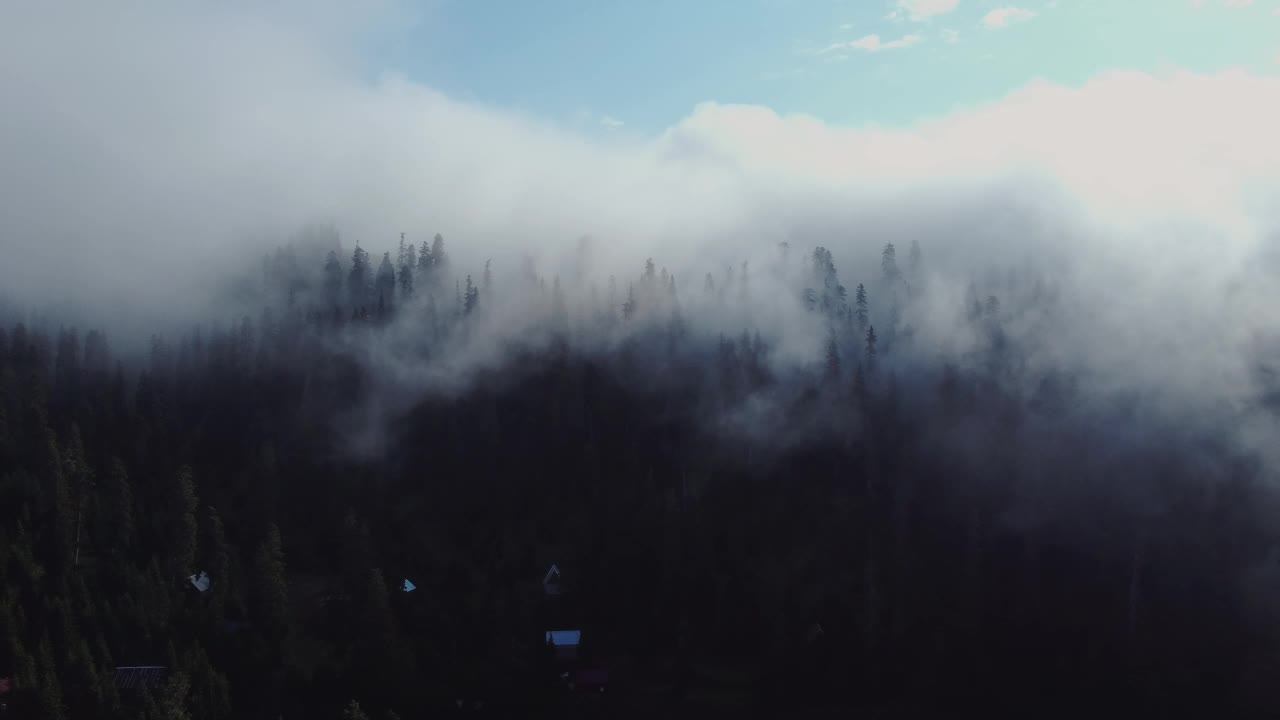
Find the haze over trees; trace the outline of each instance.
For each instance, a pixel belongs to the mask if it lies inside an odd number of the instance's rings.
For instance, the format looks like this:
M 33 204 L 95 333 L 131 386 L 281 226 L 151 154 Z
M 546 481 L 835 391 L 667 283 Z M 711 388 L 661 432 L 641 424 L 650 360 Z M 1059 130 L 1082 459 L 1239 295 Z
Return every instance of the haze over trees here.
M 335 233 L 310 233 L 268 255 L 251 286 L 256 315 L 200 321 L 178 335 L 156 334 L 142 363 L 114 353 L 107 332 L 10 317 L 0 336 L 0 677 L 13 677 L 9 711 L 21 717 L 413 717 L 449 711 L 460 697 L 532 712 L 568 707 L 541 644 L 540 575 L 554 562 L 573 578 L 592 657 L 615 666 L 615 711 L 703 712 L 698 689 L 716 666 L 746 679 L 729 694 L 761 708 L 968 707 L 1014 712 L 1028 701 L 1078 709 L 1104 699 L 1141 712 L 1273 708 L 1268 675 L 1280 649 L 1272 601 L 1278 600 L 1275 469 L 1226 427 L 1153 411 L 1154 405 L 1039 358 L 1034 319 L 1049 323 L 1072 306 L 1036 277 L 995 273 L 947 308 L 928 287 L 928 243 L 912 244 L 905 272 L 886 243 L 878 269 L 843 265 L 827 247 L 779 254 L 771 268 L 736 262 L 691 286 L 651 257 L 629 277 L 546 277 L 532 260 L 497 256 L 477 269 L 451 267 L 442 235 L 417 250 L 406 238 L 374 268 L 362 244 L 347 251 Z M 771 306 L 792 307 L 812 343 L 805 349 L 755 316 Z M 953 353 L 922 343 L 913 323 L 937 323 L 936 313 L 964 339 Z M 142 691 L 117 688 L 116 667 L 164 665 L 164 680 Z M 187 578 L 203 572 L 211 583 L 201 592 Z
M 1262 2 L 1163 3 L 1158 24 L 1140 3 L 1031 3 L 1021 19 L 974 1 L 841 3 L 866 18 L 833 17 L 820 3 L 734 3 L 731 23 L 702 11 L 708 42 L 648 43 L 654 29 L 703 40 L 646 2 L 529 4 L 514 42 L 476 41 L 500 29 L 476 3 L 70 3 L 0 2 L 0 715 L 0 719 L 166 718 L 675 717 L 1280 717 L 1280 442 L 1280 92 Z M 1153 33 L 1107 61 L 1150 53 L 1148 71 L 1098 65 L 1095 23 Z M 607 693 L 586 692 L 545 641 L 547 630 L 578 631 L 583 669 L 608 671 Z M 986 46 L 1054 38 L 1077 57 L 1040 51 L 1056 70 L 1006 66 Z M 949 77 L 917 59 L 937 53 L 954 77 L 1000 76 L 949 89 L 1010 94 L 968 99 L 924 89 Z M 594 24 L 623 11 L 621 53 L 581 55 L 608 40 Z M 637 113 L 575 100 L 577 83 L 595 83 Z M 1232 40 L 1203 53 L 1193 31 L 1207 27 Z M 563 605 L 548 605 L 541 584 L 554 564 Z M 512 91 L 505 99 L 466 80 L 473 70 Z M 623 66 L 653 79 L 632 86 L 613 77 Z M 461 33 L 445 17 L 463 11 L 477 21 Z M 908 4 L 955 13 L 913 20 Z M 1205 66 L 1165 70 L 1192 55 Z

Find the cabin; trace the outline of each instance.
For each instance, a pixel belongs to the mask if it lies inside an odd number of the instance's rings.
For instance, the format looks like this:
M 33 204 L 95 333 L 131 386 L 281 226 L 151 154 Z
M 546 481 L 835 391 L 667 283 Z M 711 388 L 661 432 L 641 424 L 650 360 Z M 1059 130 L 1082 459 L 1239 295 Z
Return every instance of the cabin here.
M 405 578 L 400 588 L 402 592 L 408 593 L 413 592 L 418 587 L 407 578 Z
M 122 691 L 138 691 L 158 687 L 163 684 L 167 676 L 167 666 L 119 666 L 114 670 L 113 683 L 116 689 Z
M 556 597 L 562 594 L 561 576 L 559 568 L 556 564 L 552 564 L 544 577 L 543 584 L 544 594 L 548 597 Z
M 198 592 L 202 594 L 206 593 L 211 588 L 211 581 L 206 572 L 202 572 L 188 577 L 189 584 Z
M 577 660 L 581 636 L 581 630 L 550 630 L 545 632 L 545 642 L 553 648 L 553 652 L 557 661 L 570 662 Z

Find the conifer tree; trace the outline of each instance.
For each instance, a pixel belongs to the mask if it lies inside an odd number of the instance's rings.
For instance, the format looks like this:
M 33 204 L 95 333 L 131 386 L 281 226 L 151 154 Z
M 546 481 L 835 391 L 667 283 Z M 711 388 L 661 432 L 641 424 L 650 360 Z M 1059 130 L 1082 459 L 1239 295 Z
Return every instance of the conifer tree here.
M 475 310 L 478 305 L 479 297 L 479 289 L 474 285 L 470 275 L 466 275 L 465 283 L 464 308 L 464 314 L 469 315 Z
M 327 255 L 324 270 L 324 285 L 325 299 L 329 305 L 337 305 L 340 301 L 342 290 L 342 268 L 336 252 L 331 250 Z
M 417 267 L 420 272 L 425 273 L 430 271 L 433 266 L 433 260 L 430 246 L 428 245 L 428 241 L 424 240 L 417 258 Z
M 285 561 L 280 532 L 273 522 L 269 527 L 265 538 L 257 551 L 254 561 L 253 594 L 254 598 L 253 612 L 257 622 L 261 624 L 267 637 L 279 639 L 285 635 L 288 627 L 289 609 L 288 589 L 285 573 Z
M 368 253 L 361 248 L 358 242 L 352 255 L 351 268 L 348 275 L 348 286 L 349 300 L 355 310 L 366 305 L 369 283 Z
M 828 382 L 835 382 L 840 378 L 841 362 L 838 343 L 834 331 L 829 333 L 826 345 L 825 362 L 825 372 Z
M 403 300 L 407 300 L 413 296 L 414 292 L 414 275 L 411 267 L 407 262 L 399 267 L 398 282 L 400 295 Z
M 378 270 L 375 283 L 375 295 L 380 307 L 384 307 L 394 298 L 396 286 L 396 275 L 388 252 L 385 253 Z
M 855 296 L 855 312 L 860 332 L 864 333 L 868 325 L 869 317 L 869 313 L 867 293 L 863 284 L 860 282 L 856 289 Z
M 882 276 L 886 286 L 891 287 L 896 284 L 900 277 L 900 272 L 896 260 L 896 249 L 893 243 L 887 243 L 882 250 L 882 258 L 881 262 L 882 270 Z
M 445 250 L 445 242 L 442 234 L 435 234 L 429 256 L 431 260 L 432 267 L 436 269 L 437 275 L 442 275 L 447 268 L 448 264 L 448 259 Z

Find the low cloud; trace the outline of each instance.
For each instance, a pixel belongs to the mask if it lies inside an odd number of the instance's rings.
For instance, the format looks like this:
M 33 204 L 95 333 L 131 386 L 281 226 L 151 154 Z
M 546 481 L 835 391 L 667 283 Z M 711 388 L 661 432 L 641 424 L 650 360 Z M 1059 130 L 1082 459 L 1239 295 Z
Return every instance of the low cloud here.
M 142 14 L 85 6 L 86 20 L 75 23 L 42 6 L 6 10 L 0 31 L 0 93 L 12 111 L 0 115 L 0 288 L 26 304 L 76 303 L 108 325 L 147 314 L 191 315 L 228 313 L 212 303 L 214 282 L 230 268 L 254 267 L 262 253 L 313 220 L 334 223 L 347 250 L 358 240 L 375 253 L 392 248 L 402 231 L 414 242 L 443 232 L 458 275 L 479 275 L 490 257 L 500 279 L 526 255 L 548 276 L 571 273 L 579 237 L 590 233 L 596 248 L 593 277 L 629 277 L 652 256 L 689 292 L 727 265 L 769 268 L 784 240 L 801 256 L 819 244 L 831 249 L 847 286 L 878 277 L 878 249 L 886 242 L 922 244 L 929 269 L 928 313 L 916 318 L 920 348 L 942 350 L 955 344 L 951 310 L 970 282 L 999 283 L 1004 272 L 1044 277 L 1066 310 L 1048 325 L 1011 329 L 1037 339 L 1034 363 L 1087 371 L 1097 389 L 1134 388 L 1185 415 L 1248 412 L 1261 349 L 1280 334 L 1280 247 L 1280 78 L 1235 71 L 1216 74 L 1112 72 L 1075 87 L 1036 82 L 991 103 L 895 129 L 836 126 L 803 114 L 782 115 L 764 106 L 706 103 L 655 136 L 590 133 L 459 100 L 394 74 L 369 75 L 358 59 L 361 36 L 340 12 L 305 27 L 241 6 Z M 784 289 L 769 294 L 760 274 L 758 317 L 785 362 L 804 363 L 821 343 L 821 329 L 795 309 Z M 697 322 L 740 333 L 741 318 L 708 313 Z
M 910 47 L 922 41 L 923 37 L 913 34 L 905 35 L 896 40 L 882 42 L 878 34 L 869 34 L 851 42 L 843 44 L 842 48 L 856 49 L 871 52 L 890 49 L 897 49 Z
M 936 16 L 953 12 L 957 7 L 960 0 L 896 0 L 896 10 L 907 16 L 911 20 L 917 22 L 927 21 Z
M 982 24 L 989 29 L 999 29 L 1032 19 L 1036 14 L 1028 9 L 1010 6 L 993 10 L 987 13 L 982 20 Z

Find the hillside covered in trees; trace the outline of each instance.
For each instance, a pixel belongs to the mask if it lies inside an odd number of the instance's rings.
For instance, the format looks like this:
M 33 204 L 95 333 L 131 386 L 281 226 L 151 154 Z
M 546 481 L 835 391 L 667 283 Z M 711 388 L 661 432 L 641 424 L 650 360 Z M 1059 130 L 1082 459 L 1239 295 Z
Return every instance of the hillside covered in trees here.
M 795 714 L 821 709 L 907 714 L 973 709 L 1019 717 L 1102 709 L 1218 717 L 1280 709 L 1280 560 L 1275 467 L 1239 431 L 1248 418 L 1188 407 L 1045 352 L 1046 338 L 1075 316 L 1079 301 L 1046 277 L 996 267 L 948 295 L 929 266 L 927 243 L 881 247 L 878 266 L 847 268 L 826 248 L 778 246 L 775 256 L 676 275 L 654 258 L 628 276 L 593 276 L 587 238 L 564 274 L 540 272 L 531 259 L 501 256 L 473 268 L 456 267 L 442 236 L 373 253 L 315 231 L 271 253 L 238 287 L 234 314 L 223 308 L 154 335 L 148 352 L 113 347 L 111 328 L 78 328 L 9 307 L 0 337 L 0 678 L 10 678 L 5 718 L 375 718 L 594 712 L 604 716 Z M 554 563 L 571 591 L 585 658 L 610 669 L 610 691 L 589 702 L 567 689 L 545 643 L 544 573 Z M 1277 392 L 1262 364 L 1252 412 L 1268 413 Z M 131 687 L 126 668 L 162 668 Z

